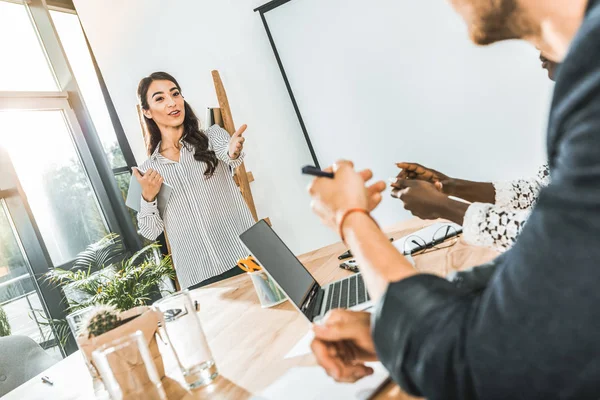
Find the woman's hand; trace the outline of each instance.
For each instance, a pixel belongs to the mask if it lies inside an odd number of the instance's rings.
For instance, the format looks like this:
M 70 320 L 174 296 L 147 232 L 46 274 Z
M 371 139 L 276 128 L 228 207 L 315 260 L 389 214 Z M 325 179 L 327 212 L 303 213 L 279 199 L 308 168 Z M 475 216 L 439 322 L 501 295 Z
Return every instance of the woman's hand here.
M 465 214 L 468 208 L 468 204 L 453 200 L 440 191 L 441 182 L 431 183 L 426 181 L 397 179 L 392 185 L 393 189 L 391 195 L 401 200 L 404 204 L 404 208 L 419 218 L 428 220 L 442 218 L 449 220 L 462 225 Z
M 441 193 L 440 186 L 440 181 L 433 184 L 427 181 L 419 180 L 412 180 L 398 179 L 391 185 L 393 189 L 391 195 L 401 200 L 404 204 L 404 208 L 409 211 L 414 215 L 422 219 L 428 219 L 447 218 L 446 211 L 449 200 L 445 194 Z
M 159 192 L 161 187 L 164 180 L 162 176 L 156 171 L 150 168 L 142 175 L 138 168 L 134 167 L 132 170 L 133 174 L 142 187 L 142 195 L 143 199 L 147 202 L 151 202 L 155 200 Z
M 449 194 L 446 190 L 446 186 L 450 186 L 453 179 L 442 173 L 433 169 L 426 167 L 416 163 L 402 162 L 395 165 L 402 170 L 397 174 L 397 179 L 408 180 L 419 180 L 431 183 L 436 184 L 436 189 L 444 193 Z
M 233 160 L 237 159 L 240 155 L 243 149 L 243 143 L 245 142 L 245 138 L 242 136 L 244 132 L 247 128 L 247 124 L 243 124 L 231 137 L 229 143 L 229 147 L 228 154 L 229 158 Z

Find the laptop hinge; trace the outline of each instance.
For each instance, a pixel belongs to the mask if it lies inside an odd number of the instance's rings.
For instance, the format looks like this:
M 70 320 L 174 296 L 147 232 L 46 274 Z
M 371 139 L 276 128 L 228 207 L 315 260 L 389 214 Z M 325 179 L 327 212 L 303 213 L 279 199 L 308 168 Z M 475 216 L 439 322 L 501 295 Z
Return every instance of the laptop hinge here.
M 301 309 L 302 311 L 307 317 L 312 320 L 313 315 L 313 311 L 315 307 L 318 298 L 318 294 L 320 287 L 316 282 L 311 288 Z
M 323 301 L 324 295 L 324 290 L 321 288 L 319 288 L 317 294 L 315 298 L 312 315 L 313 318 L 319 315 Z

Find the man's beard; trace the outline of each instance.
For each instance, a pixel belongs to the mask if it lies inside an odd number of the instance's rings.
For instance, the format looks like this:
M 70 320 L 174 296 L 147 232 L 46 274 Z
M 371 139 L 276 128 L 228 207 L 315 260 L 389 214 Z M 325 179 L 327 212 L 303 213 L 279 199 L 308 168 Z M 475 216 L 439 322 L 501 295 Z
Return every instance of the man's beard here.
M 486 45 L 505 40 L 516 39 L 522 39 L 534 35 L 538 32 L 538 28 L 533 24 L 525 12 L 519 6 L 516 0 L 463 0 L 473 2 L 473 11 L 472 20 L 469 28 L 471 39 L 477 44 L 482 45 Z

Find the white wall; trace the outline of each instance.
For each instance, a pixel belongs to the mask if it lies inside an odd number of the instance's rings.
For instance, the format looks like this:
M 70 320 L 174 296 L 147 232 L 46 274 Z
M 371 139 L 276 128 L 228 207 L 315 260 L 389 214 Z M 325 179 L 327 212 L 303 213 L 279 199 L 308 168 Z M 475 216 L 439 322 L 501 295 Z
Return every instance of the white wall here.
M 340 157 L 359 159 L 361 166 L 375 167 L 377 178 L 384 179 L 395 173 L 394 161 L 406 160 L 431 164 L 448 173 L 471 179 L 507 178 L 532 173 L 543 158 L 543 134 L 550 87 L 533 50 L 515 42 L 479 50 L 469 42 L 462 22 L 452 13 L 444 0 L 375 0 L 366 8 L 363 0 L 295 0 L 267 14 L 312 136 L 323 134 L 323 119 L 336 124 L 324 134 L 339 135 L 339 147 L 317 148 L 327 152 L 324 162 Z M 247 123 L 247 166 L 254 174 L 253 192 L 260 217 L 270 217 L 277 231 L 297 254 L 337 240 L 311 213 L 305 188 L 309 180 L 299 174 L 299 167 L 312 161 L 258 14 L 252 10 L 267 0 L 213 0 L 179 1 L 139 0 L 74 0 L 75 4 L 138 162 L 146 159 L 135 108 L 138 79 L 160 69 L 171 73 L 179 80 L 187 100 L 204 116 L 204 107 L 217 104 L 209 70 L 220 70 L 237 124 Z M 394 200 L 387 197 L 378 216 L 383 225 L 408 216 Z M 369 122 L 375 120 L 380 140 L 372 140 Z M 320 70 L 324 79 L 306 82 L 307 77 Z M 347 63 L 331 62 L 330 55 L 347 57 Z M 305 46 L 311 43 L 316 46 L 313 53 Z M 378 105 L 366 112 L 364 104 Z M 371 75 L 356 75 L 367 68 Z
M 137 84 L 141 78 L 155 71 L 164 70 L 174 75 L 182 86 L 186 99 L 197 111 L 199 117 L 204 118 L 206 106 L 218 106 L 210 72 L 213 68 L 219 70 L 225 86 L 236 125 L 247 123 L 249 127 L 246 135 L 247 169 L 253 172 L 255 179 L 252 189 L 259 217 L 270 217 L 275 229 L 292 250 L 299 254 L 338 240 L 336 236 L 321 225 L 309 208 L 310 200 L 305 189 L 310 180 L 300 175 L 300 167 L 311 162 L 310 156 L 258 13 L 252 10 L 262 4 L 262 0 L 245 1 L 221 0 L 216 1 L 102 0 L 74 0 L 77 10 L 136 158 L 140 162 L 146 159 L 143 141 L 135 109 Z
M 265 14 L 319 161 L 323 165 L 329 165 L 341 157 L 353 160 L 358 168 L 371 168 L 377 178 L 382 179 L 395 175 L 394 161 L 417 161 L 453 176 L 484 180 L 511 179 L 534 174 L 545 158 L 544 137 L 551 84 L 540 64 L 538 52 L 525 42 L 511 41 L 480 49 L 469 41 L 464 22 L 444 0 L 372 0 L 367 7 L 364 0 L 294 0 Z M 374 215 L 384 227 L 408 215 L 400 209 L 399 202 L 386 198 Z

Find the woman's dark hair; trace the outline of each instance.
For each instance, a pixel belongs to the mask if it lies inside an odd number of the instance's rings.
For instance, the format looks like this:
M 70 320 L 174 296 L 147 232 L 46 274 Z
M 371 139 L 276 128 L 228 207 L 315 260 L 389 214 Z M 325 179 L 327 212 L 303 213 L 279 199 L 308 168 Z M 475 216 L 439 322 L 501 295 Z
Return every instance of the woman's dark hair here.
M 194 148 L 194 158 L 198 161 L 206 162 L 207 166 L 204 174 L 208 179 L 212 176 L 218 163 L 218 160 L 214 151 L 209 150 L 209 141 L 208 137 L 199 127 L 199 121 L 190 105 L 184 99 L 185 109 L 185 116 L 183 121 L 184 131 L 182 137 L 183 141 Z M 174 83 L 181 93 L 181 87 L 173 76 L 165 72 L 154 72 L 140 81 L 137 92 L 142 109 L 149 110 L 147 95 L 151 83 L 157 80 L 166 80 Z M 145 139 L 148 155 L 153 154 L 161 139 L 161 134 L 159 128 L 154 120 L 143 115 L 147 127 L 147 131 Z

